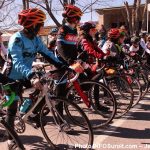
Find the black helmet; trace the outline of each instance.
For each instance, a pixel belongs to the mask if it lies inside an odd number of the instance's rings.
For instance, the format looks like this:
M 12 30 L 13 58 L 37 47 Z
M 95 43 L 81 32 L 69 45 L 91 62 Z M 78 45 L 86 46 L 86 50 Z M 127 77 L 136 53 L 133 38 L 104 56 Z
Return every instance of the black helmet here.
M 80 30 L 83 30 L 85 32 L 89 32 L 90 29 L 95 28 L 96 28 L 96 25 L 94 23 L 90 22 L 85 22 L 84 24 L 80 26 Z
M 140 38 L 136 36 L 133 36 L 131 39 L 131 43 L 138 43 L 140 40 Z
M 147 35 L 148 34 L 147 31 L 143 31 L 138 35 L 141 37 L 143 37 Z

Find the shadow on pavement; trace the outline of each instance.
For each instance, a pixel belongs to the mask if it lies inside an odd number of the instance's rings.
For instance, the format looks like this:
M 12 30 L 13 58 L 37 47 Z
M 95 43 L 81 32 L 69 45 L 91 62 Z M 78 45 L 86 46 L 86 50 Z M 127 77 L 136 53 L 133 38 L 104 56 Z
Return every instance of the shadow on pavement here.
M 129 128 L 119 127 L 114 126 L 110 124 L 107 128 L 94 131 L 94 134 L 97 135 L 107 135 L 115 137 L 125 138 L 132 139 L 150 139 L 150 128 L 145 128 L 145 130 L 141 129 L 142 130 L 134 129 L 130 128 L 130 125 Z M 128 120 L 137 120 L 146 121 L 150 121 L 150 105 L 148 104 L 139 104 L 137 108 L 136 109 L 135 107 L 136 111 L 132 113 L 132 111 L 131 109 L 131 113 L 129 113 L 120 119 L 126 119 L 126 122 L 128 122 Z M 117 121 L 116 119 L 115 121 Z M 133 109 L 134 111 L 134 108 Z
M 150 139 L 150 129 L 145 128 L 145 130 L 139 130 L 128 128 L 117 127 L 117 129 L 116 131 L 116 127 L 112 126 L 111 126 L 105 131 L 97 131 L 93 134 L 98 135 L 107 135 L 117 137 L 126 138 L 130 139 L 128 138 L 135 139 L 140 139 L 138 138 L 143 139 Z
M 30 135 L 31 136 L 23 135 L 19 135 L 20 138 L 24 145 L 31 145 L 31 149 L 29 150 L 51 150 L 53 149 L 49 147 L 47 143 L 48 142 L 45 142 L 43 138 L 38 136 L 34 136 Z

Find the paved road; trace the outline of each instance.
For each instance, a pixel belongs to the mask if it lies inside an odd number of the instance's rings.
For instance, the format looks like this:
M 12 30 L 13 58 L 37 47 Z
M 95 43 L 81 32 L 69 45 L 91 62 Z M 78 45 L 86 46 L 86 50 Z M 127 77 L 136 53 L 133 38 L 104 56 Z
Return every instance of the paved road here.
M 150 98 L 148 94 L 147 96 L 140 102 L 141 103 L 131 110 L 129 114 L 124 117 L 123 118 L 114 120 L 113 123 L 106 128 L 104 129 L 94 131 L 95 134 L 94 139 L 94 149 L 99 150 L 146 150 L 150 149 Z M 44 139 L 41 133 L 40 129 L 35 129 L 27 124 L 27 128 L 25 133 L 21 135 L 20 134 L 21 139 L 27 150 L 49 150 L 51 149 L 47 147 L 47 144 Z M 7 143 L 3 142 L 1 143 L 0 144 L 0 150 L 5 150 L 7 149 L 6 144 Z

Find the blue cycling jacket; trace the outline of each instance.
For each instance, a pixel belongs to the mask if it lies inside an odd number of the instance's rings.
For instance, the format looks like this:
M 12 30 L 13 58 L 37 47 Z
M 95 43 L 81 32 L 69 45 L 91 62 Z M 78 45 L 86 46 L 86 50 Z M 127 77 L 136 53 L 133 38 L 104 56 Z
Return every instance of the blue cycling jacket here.
M 23 32 L 17 32 L 11 37 L 8 46 L 8 55 L 11 62 L 7 68 L 9 68 L 8 69 L 7 73 L 9 78 L 16 80 L 25 79 L 31 79 L 29 78 L 32 74 L 32 64 L 35 59 L 36 54 L 39 53 L 43 55 L 50 63 L 55 65 L 56 67 L 60 67 L 62 66 L 62 62 L 56 58 L 52 52 L 48 50 L 41 40 L 38 36 L 33 38 L 32 40 L 26 37 Z

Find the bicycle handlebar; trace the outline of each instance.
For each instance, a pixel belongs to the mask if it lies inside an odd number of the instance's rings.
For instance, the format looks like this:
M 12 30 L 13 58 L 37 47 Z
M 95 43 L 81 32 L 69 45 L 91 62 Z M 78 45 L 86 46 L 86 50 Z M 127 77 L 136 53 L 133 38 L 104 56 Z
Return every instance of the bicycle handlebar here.
M 64 69 L 66 70 L 62 76 L 61 75 L 60 79 L 56 79 L 57 77 L 56 78 L 55 75 L 56 72 L 56 76 L 57 76 L 57 72 L 58 74 L 60 70 L 49 71 L 48 73 L 45 73 L 41 79 L 41 83 L 42 81 L 44 84 L 47 79 L 50 80 L 48 79 L 57 80 L 57 83 L 61 82 L 60 83 L 65 79 L 67 79 L 66 82 L 68 83 L 73 82 L 77 80 L 80 74 L 81 73 L 74 73 L 76 74 L 72 76 L 74 77 L 70 76 L 73 77 L 71 79 L 67 78 L 68 71 L 69 72 L 71 72 L 69 71 L 74 72 L 74 70 L 72 70 L 69 66 L 68 69 Z
M 75 73 L 77 74 L 72 78 L 67 80 L 67 83 L 71 82 L 71 83 L 77 80 L 80 74 L 79 73 Z

